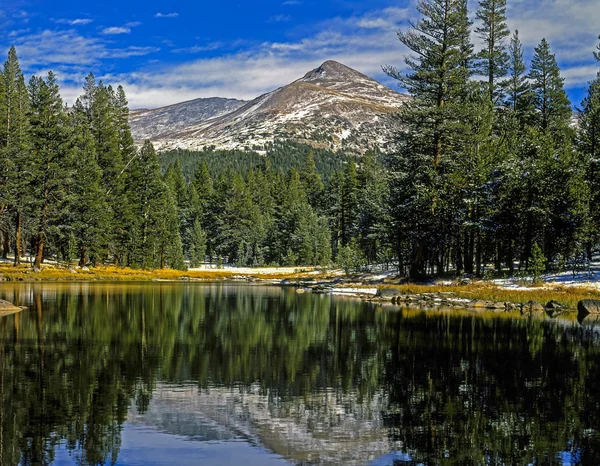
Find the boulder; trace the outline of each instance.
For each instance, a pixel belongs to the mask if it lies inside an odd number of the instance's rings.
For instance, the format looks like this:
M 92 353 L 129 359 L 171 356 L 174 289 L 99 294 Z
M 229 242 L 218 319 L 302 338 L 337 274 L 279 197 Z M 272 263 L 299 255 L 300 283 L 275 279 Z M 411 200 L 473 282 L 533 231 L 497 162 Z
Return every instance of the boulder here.
M 588 300 L 583 300 L 578 303 L 578 312 L 581 314 L 600 314 L 600 300 L 592 300 L 586 299 Z
M 489 309 L 495 309 L 493 310 L 500 309 L 505 309 L 505 303 L 503 302 L 488 302 L 486 307 Z
M 378 290 L 375 297 L 378 299 L 383 300 L 392 300 L 401 295 L 401 292 L 398 290 L 384 288 L 386 289 L 378 289 Z
M 532 300 L 524 304 L 522 309 L 526 312 L 541 312 L 545 311 L 545 307 L 540 303 Z
M 557 301 L 552 300 L 546 304 L 546 309 L 549 310 L 562 310 L 566 308 L 567 307 Z
M 475 301 L 471 301 L 468 305 L 469 308 L 478 309 L 484 309 L 487 307 L 487 303 L 485 301 L 479 300 L 473 300 Z

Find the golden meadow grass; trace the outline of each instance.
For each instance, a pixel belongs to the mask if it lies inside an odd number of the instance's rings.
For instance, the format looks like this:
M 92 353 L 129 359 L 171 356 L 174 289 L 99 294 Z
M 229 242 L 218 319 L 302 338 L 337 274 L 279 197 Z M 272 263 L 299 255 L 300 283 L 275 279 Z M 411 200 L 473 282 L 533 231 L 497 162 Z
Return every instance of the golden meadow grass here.
M 478 283 L 470 285 L 456 286 L 424 285 L 385 285 L 381 287 L 395 289 L 407 294 L 416 294 L 446 292 L 452 293 L 457 298 L 486 300 L 487 301 L 520 303 L 532 300 L 545 304 L 550 301 L 554 300 L 566 305 L 571 308 L 575 309 L 578 302 L 584 299 L 600 299 L 600 290 L 593 288 L 546 285 L 521 289 L 508 289 L 487 283 Z
M 8 264 L 0 265 L 0 276 L 7 280 L 18 281 L 154 281 L 159 280 L 174 281 L 191 280 L 214 281 L 227 281 L 241 276 L 258 280 L 327 281 L 340 276 L 324 273 L 314 274 L 305 269 L 294 272 L 271 273 L 267 268 L 263 274 L 259 268 L 250 273 L 233 270 L 204 270 L 182 271 L 169 269 L 143 270 L 110 266 L 93 267 L 88 270 L 76 269 L 74 274 L 70 269 L 48 265 L 43 266 L 40 272 L 36 273 L 27 265 L 15 267 Z M 600 299 L 600 291 L 594 288 L 545 285 L 520 289 L 506 289 L 490 283 L 476 283 L 462 286 L 442 285 L 421 285 L 417 284 L 401 285 L 388 284 L 378 286 L 382 288 L 392 288 L 406 294 L 416 294 L 449 292 L 458 298 L 517 303 L 533 300 L 545 304 L 553 299 L 574 309 L 581 299 Z M 341 287 L 367 287 L 371 288 L 376 285 L 362 284 L 358 278 L 355 282 L 337 285 Z

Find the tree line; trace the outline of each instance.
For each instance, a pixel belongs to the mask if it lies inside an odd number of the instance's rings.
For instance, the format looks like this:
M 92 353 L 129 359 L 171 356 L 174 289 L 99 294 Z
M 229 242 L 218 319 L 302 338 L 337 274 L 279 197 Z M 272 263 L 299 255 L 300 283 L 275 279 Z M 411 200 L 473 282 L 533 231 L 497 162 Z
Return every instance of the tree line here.
M 12 46 L 0 76 L 0 229 L 2 237 L 2 256 L 6 259 L 12 252 L 15 265 L 20 265 L 24 256 L 34 256 L 33 267 L 38 269 L 46 257 L 52 257 L 66 262 L 77 258 L 80 266 L 110 261 L 120 265 L 149 268 L 170 266 L 183 269 L 184 263 L 174 198 L 163 177 L 157 155 L 149 144 L 138 150 L 135 145 L 129 127 L 129 110 L 124 90 L 96 81 L 92 73 L 87 77 L 81 97 L 70 108 L 63 103 L 55 75 L 50 71 L 46 77 L 32 77 L 26 85 L 16 52 Z
M 388 203 L 395 239 L 396 255 L 403 270 L 414 277 L 451 271 L 481 274 L 488 263 L 498 272 L 514 273 L 517 266 L 522 270 L 530 270 L 534 263 L 545 268 L 561 269 L 574 262 L 584 263 L 590 259 L 599 239 L 598 168 L 600 152 L 600 72 L 590 84 L 588 93 L 575 119 L 556 58 L 545 38 L 534 48 L 532 62 L 527 64 L 518 31 L 510 32 L 506 20 L 506 0 L 481 0 L 475 15 L 477 22 L 474 33 L 483 44 L 483 50 L 475 54 L 470 34 L 475 24 L 468 14 L 466 0 L 421 0 L 418 5 L 420 19 L 398 33 L 399 41 L 411 51 L 405 61 L 406 73 L 389 66 L 384 69 L 414 97 L 398 114 L 403 127 L 398 133 L 399 150 L 388 159 L 390 196 Z

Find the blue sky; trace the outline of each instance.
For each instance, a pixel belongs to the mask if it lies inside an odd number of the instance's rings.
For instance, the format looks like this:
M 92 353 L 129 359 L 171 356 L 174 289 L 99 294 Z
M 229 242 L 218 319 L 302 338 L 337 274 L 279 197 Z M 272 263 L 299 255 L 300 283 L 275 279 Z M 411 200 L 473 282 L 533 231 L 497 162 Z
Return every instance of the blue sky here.
M 103 0 L 76 3 L 68 0 L 0 0 L 0 51 L 4 56 L 11 44 L 16 45 L 25 72 L 29 75 L 53 71 L 58 75 L 65 99 L 71 103 L 80 92 L 84 77 L 91 71 L 106 82 L 124 85 L 132 108 L 155 107 L 200 97 L 222 96 L 249 99 L 295 80 L 327 59 L 338 60 L 393 87 L 381 71 L 381 66 L 390 64 L 402 68 L 405 50 L 396 37 L 396 30 L 406 27 L 408 20 L 416 18 L 415 0 L 253 0 L 213 1 Z M 542 36 L 548 39 L 561 65 L 572 100 L 578 105 L 588 81 L 593 78 L 600 67 L 591 57 L 600 33 L 600 0 L 508 0 L 509 27 L 519 29 L 529 55 Z M 472 8 L 476 7 L 476 0 L 470 0 Z

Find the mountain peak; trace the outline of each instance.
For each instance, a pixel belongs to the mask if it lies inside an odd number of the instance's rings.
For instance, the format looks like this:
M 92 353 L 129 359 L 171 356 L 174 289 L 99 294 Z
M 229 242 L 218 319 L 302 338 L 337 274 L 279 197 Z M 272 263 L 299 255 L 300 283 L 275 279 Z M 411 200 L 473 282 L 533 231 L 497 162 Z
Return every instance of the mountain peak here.
M 307 73 L 300 81 L 311 82 L 352 81 L 368 79 L 371 79 L 361 73 L 343 64 L 333 60 L 327 60 L 317 68 Z

